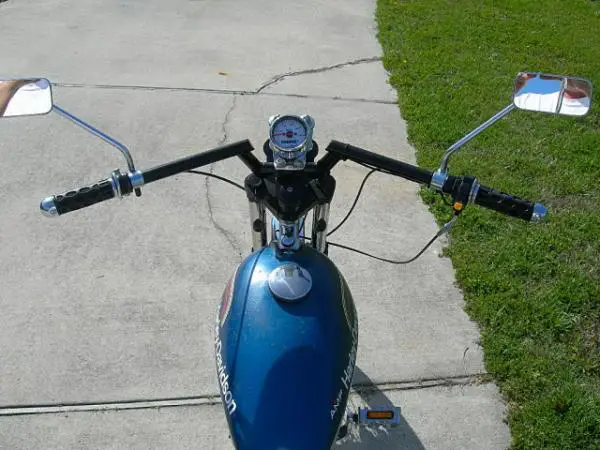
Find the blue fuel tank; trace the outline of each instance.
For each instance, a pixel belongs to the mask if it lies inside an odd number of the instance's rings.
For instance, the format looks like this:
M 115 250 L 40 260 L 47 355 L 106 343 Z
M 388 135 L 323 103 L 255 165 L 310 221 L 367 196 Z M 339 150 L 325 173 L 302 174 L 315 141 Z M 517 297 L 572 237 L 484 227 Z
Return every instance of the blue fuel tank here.
M 355 306 L 346 282 L 332 261 L 311 247 L 306 246 L 297 252 L 290 254 L 278 254 L 277 250 L 267 247 L 249 255 L 237 269 L 225 288 L 216 324 L 215 343 L 216 364 L 221 396 L 234 444 L 238 450 L 329 450 L 335 440 L 341 420 L 345 414 L 348 394 L 354 370 L 358 335 L 358 326 Z M 274 295 L 269 285 L 269 275 L 277 268 L 292 264 L 312 277 L 312 288 L 303 298 L 293 301 L 285 301 Z

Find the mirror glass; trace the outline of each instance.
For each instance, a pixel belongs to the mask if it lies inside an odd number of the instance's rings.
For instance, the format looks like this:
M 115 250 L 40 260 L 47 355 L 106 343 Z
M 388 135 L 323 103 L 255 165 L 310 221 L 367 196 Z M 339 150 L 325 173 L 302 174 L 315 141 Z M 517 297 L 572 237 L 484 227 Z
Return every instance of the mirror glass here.
M 35 115 L 48 114 L 52 109 L 52 99 L 51 84 L 47 79 L 41 78 L 30 78 L 28 79 L 22 79 L 0 80 L 0 118 L 5 117 L 9 117 Z
M 573 116 L 582 116 L 588 113 L 591 105 L 592 93 L 592 86 L 590 81 L 580 78 L 528 72 L 522 72 L 517 75 L 513 93 L 513 103 L 518 109 Z

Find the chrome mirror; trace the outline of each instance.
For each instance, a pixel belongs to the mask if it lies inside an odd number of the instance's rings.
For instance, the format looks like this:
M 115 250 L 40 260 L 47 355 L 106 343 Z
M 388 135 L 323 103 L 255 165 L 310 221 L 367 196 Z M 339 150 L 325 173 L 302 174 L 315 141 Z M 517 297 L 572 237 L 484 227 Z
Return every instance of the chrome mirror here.
M 450 157 L 468 142 L 495 123 L 517 109 L 573 116 L 583 116 L 589 112 L 592 96 L 592 85 L 590 81 L 582 78 L 545 74 L 534 72 L 522 72 L 517 74 L 513 91 L 513 102 L 450 146 L 442 157 L 439 167 L 432 177 L 431 186 L 441 191 L 448 176 L 448 165 Z
M 41 78 L 31 78 L 27 79 L 20 79 L 0 80 L 0 118 L 7 117 L 39 115 L 47 114 L 51 111 L 53 106 L 51 84 L 47 79 Z
M 53 103 L 51 83 L 46 78 L 24 78 L 22 79 L 0 79 L 0 118 L 5 117 L 40 115 L 46 114 L 53 111 L 116 148 L 125 156 L 129 170 L 134 175 L 139 173 L 135 168 L 133 158 L 127 147 L 118 141 Z M 139 187 L 134 189 L 137 196 L 142 195 Z
M 584 116 L 589 112 L 592 98 L 592 86 L 590 81 L 580 78 L 528 72 L 522 72 L 517 75 L 513 91 L 513 104 L 518 108 L 524 110 L 549 113 L 572 116 Z

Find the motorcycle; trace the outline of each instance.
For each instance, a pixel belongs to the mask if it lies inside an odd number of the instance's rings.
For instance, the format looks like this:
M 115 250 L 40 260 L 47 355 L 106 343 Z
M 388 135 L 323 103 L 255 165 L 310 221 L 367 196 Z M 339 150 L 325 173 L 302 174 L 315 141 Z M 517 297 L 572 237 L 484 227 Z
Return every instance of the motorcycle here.
M 329 209 L 337 185 L 331 171 L 339 161 L 350 160 L 372 170 L 387 173 L 427 186 L 450 198 L 454 216 L 413 258 L 395 263 L 413 262 L 437 239 L 448 232 L 468 205 L 475 204 L 530 222 L 541 222 L 548 213 L 544 206 L 483 186 L 474 176 L 450 176 L 448 167 L 451 156 L 477 135 L 516 109 L 582 117 L 589 111 L 592 97 L 592 83 L 581 78 L 524 72 L 516 76 L 511 104 L 459 140 L 446 151 L 437 170 L 433 172 L 336 140 L 328 144 L 325 155 L 318 159 L 319 148 L 313 137 L 315 122 L 309 115 L 275 115 L 269 119 L 269 136 L 263 146 L 265 160 L 261 161 L 253 153 L 254 148 L 248 140 L 232 143 L 142 171 L 138 170 L 127 147 L 54 103 L 51 83 L 45 79 L 0 80 L 0 117 L 37 115 L 55 112 L 117 148 L 126 158 L 128 170 L 114 170 L 109 177 L 89 186 L 44 198 L 40 205 L 41 212 L 48 217 L 56 217 L 115 197 L 122 198 L 134 193 L 139 197 L 143 186 L 171 176 L 233 157 L 239 158 L 250 171 L 243 185 L 249 204 L 252 250 L 230 277 L 223 292 L 215 324 L 215 362 L 221 399 L 233 442 L 237 449 L 327 449 L 348 435 L 351 427 L 395 427 L 402 421 L 400 407 L 346 409 L 354 372 L 358 341 L 358 318 L 349 285 L 328 255 L 329 246 L 348 247 L 328 241 L 327 237 L 347 220 L 349 213 L 333 230 L 329 223 Z M 213 173 L 195 172 L 232 183 L 237 184 Z M 270 237 L 267 232 L 267 211 L 271 216 Z M 305 226 L 311 214 L 310 237 Z

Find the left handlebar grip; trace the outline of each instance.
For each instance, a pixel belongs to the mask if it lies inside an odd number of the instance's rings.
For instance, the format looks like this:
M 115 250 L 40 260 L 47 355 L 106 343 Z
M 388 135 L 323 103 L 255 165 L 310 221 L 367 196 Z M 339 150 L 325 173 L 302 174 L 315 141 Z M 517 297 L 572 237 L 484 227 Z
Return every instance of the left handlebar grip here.
M 48 217 L 54 217 L 108 200 L 113 198 L 118 194 L 114 186 L 115 180 L 108 178 L 90 186 L 83 187 L 77 190 L 70 191 L 63 194 L 47 197 L 43 199 L 40 205 L 41 212 Z

